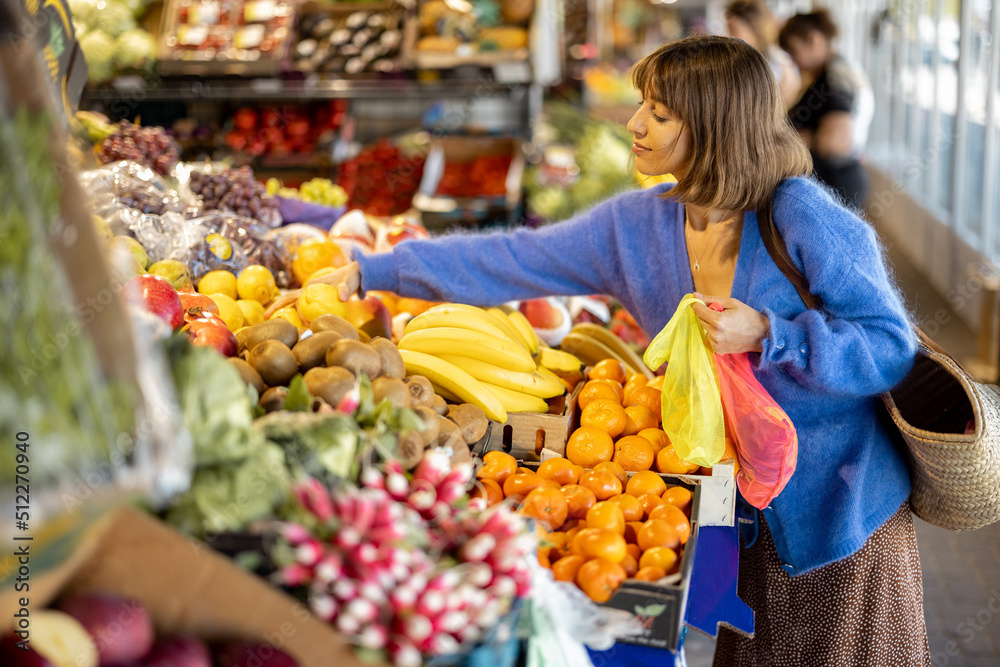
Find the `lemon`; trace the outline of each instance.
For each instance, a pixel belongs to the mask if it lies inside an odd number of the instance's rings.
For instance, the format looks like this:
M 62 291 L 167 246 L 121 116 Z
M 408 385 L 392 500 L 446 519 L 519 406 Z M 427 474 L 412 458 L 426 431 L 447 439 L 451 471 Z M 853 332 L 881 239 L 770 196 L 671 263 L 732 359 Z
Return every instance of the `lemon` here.
M 238 297 L 237 286 L 237 279 L 231 272 L 222 270 L 210 271 L 202 277 L 198 284 L 198 291 L 202 294 L 208 295 L 223 294 L 235 301 Z
M 297 310 L 303 321 L 311 322 L 323 314 L 332 314 L 344 317 L 347 309 L 346 304 L 339 299 L 337 287 L 323 283 L 316 283 L 305 288 L 299 298 L 297 304 Z
M 263 304 L 269 303 L 278 292 L 274 276 L 269 269 L 260 265 L 251 265 L 242 271 L 236 281 L 239 298 L 245 300 L 253 300 Z
M 290 307 L 286 307 L 277 310 L 271 315 L 270 319 L 275 319 L 280 318 L 285 319 L 290 322 L 298 328 L 303 330 L 304 326 L 303 323 L 295 309 Z
M 264 321 L 264 315 L 265 311 L 264 307 L 259 301 L 248 299 L 240 299 L 235 302 L 242 312 L 245 326 L 252 326 L 260 323 Z
M 307 279 L 320 268 L 329 267 L 338 268 L 347 264 L 347 259 L 337 245 L 329 241 L 307 241 L 297 248 L 292 264 L 292 270 L 293 274 L 300 284 L 304 284 Z
M 244 325 L 244 320 L 243 311 L 234 299 L 223 293 L 215 293 L 206 295 L 215 302 L 219 309 L 221 317 L 229 329 L 234 332 Z

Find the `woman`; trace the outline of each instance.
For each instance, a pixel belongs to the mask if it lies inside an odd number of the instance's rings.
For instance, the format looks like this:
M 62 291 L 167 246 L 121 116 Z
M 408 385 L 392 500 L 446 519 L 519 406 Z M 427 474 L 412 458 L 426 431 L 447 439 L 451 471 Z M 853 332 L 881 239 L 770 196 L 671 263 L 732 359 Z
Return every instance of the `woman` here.
M 869 186 L 867 174 L 858 157 L 866 142 L 874 105 L 872 90 L 863 72 L 836 54 L 830 44 L 839 31 L 826 9 L 822 9 L 810 14 L 798 14 L 788 20 L 779 35 L 780 45 L 791 57 L 800 70 L 806 87 L 798 100 L 789 110 L 789 118 L 808 145 L 813 157 L 815 175 L 832 188 L 849 204 L 859 209 L 866 204 Z
M 773 73 L 777 81 L 784 106 L 788 108 L 799 98 L 801 79 L 797 69 L 789 57 L 776 43 L 774 38 L 776 27 L 773 17 L 766 5 L 760 0 L 736 0 L 728 5 L 725 11 L 728 34 L 744 41 L 763 53 L 768 59 Z
M 760 533 L 740 554 L 739 593 L 756 610 L 756 639 L 722 631 L 715 663 L 722 665 L 863 665 L 928 664 L 919 561 L 907 499 L 910 488 L 907 463 L 876 418 L 876 396 L 901 380 L 912 364 L 916 344 L 907 314 L 887 275 L 878 241 L 870 227 L 805 176 L 810 172 L 810 156 L 785 117 L 776 83 L 765 56 L 742 41 L 723 36 L 692 37 L 662 47 L 637 64 L 632 77 L 644 100 L 627 126 L 634 136 L 635 168 L 646 174 L 674 173 L 679 182 L 617 196 L 570 220 L 540 229 L 402 242 L 389 254 L 358 256 L 356 262 L 319 279 L 338 286 L 343 299 L 358 290 L 389 290 L 413 297 L 485 305 L 549 295 L 613 294 L 651 335 L 665 326 L 684 294 L 696 292 L 725 310 L 694 306 L 717 353 L 750 353 L 756 376 L 797 425 L 799 441 L 798 467 L 781 495 L 763 513 L 751 512 Z M 806 310 L 794 287 L 779 270 L 762 243 L 755 211 L 773 198 L 773 218 L 791 257 L 825 305 L 822 312 Z

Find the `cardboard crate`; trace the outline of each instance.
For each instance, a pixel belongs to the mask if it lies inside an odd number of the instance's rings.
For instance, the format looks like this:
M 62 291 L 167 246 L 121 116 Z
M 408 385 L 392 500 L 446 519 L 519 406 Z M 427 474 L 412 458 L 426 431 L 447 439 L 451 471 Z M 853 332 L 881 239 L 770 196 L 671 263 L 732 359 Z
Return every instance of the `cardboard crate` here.
M 100 590 L 138 600 L 149 610 L 158 634 L 190 634 L 208 641 L 235 639 L 266 642 L 294 656 L 302 667 L 363 666 L 348 643 L 328 624 L 316 618 L 304 605 L 255 576 L 244 571 L 197 540 L 183 536 L 156 519 L 133 509 L 122 509 L 107 516 L 81 537 L 70 557 L 54 568 L 41 573 L 44 553 L 34 554 L 30 591 L 30 609 L 43 609 L 60 595 Z M 10 585 L 0 596 L 3 631 L 12 629 L 19 596 Z

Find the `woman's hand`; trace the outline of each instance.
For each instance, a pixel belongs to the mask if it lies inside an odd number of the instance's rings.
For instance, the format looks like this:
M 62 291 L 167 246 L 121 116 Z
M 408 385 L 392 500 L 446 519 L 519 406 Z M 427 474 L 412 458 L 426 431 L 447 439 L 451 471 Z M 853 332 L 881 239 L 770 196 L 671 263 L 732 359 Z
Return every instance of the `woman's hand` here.
M 358 262 L 352 262 L 331 272 L 310 280 L 303 287 L 319 283 L 329 284 L 338 288 L 338 295 L 341 301 L 346 301 L 357 292 L 360 286 L 360 271 Z M 275 311 L 281 308 L 293 305 L 298 299 L 303 290 L 299 289 L 287 293 L 277 298 L 265 312 L 265 319 L 270 318 Z
M 692 307 L 702 323 L 714 351 L 719 354 L 736 354 L 746 352 L 762 352 L 761 341 L 769 334 L 769 322 L 767 317 L 740 301 L 730 298 L 722 299 L 694 292 L 695 297 L 710 305 L 717 304 L 725 310 L 721 312 L 695 302 Z

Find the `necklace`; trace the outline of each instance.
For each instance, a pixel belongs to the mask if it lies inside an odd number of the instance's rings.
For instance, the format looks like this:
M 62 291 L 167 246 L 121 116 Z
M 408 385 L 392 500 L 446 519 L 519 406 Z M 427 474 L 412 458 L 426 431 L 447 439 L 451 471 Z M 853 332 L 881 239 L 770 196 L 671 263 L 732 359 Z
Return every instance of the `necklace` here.
M 692 267 L 694 271 L 701 271 L 700 259 L 707 250 L 715 233 L 721 225 L 721 223 L 716 223 L 716 227 L 710 233 L 705 245 L 700 253 L 695 256 L 695 261 Z M 685 206 L 685 226 L 689 225 L 689 215 Z

